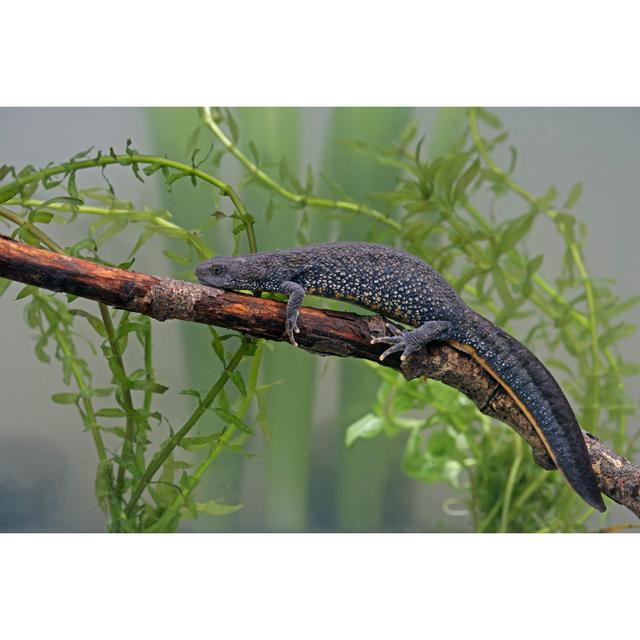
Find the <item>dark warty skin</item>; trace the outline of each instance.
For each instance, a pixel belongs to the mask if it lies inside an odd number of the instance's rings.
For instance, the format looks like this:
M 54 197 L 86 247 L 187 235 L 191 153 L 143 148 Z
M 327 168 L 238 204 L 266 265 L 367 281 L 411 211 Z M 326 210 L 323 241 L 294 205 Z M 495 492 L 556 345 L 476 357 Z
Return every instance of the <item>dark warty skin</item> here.
M 298 311 L 306 294 L 347 301 L 413 327 L 414 331 L 404 331 L 388 323 L 392 335 L 373 339 L 373 343 L 389 344 L 380 359 L 400 351 L 402 360 L 432 341 L 447 341 L 471 354 L 515 399 L 542 439 L 556 465 L 576 492 L 589 504 L 602 512 L 605 508 L 593 471 L 582 433 L 569 403 L 555 379 L 539 360 L 521 343 L 467 306 L 450 284 L 432 267 L 415 256 L 393 248 L 369 243 L 343 242 L 308 246 L 249 255 L 212 258 L 197 267 L 196 273 L 200 283 L 224 289 L 272 292 L 289 295 L 285 330 L 292 344 L 296 345 Z

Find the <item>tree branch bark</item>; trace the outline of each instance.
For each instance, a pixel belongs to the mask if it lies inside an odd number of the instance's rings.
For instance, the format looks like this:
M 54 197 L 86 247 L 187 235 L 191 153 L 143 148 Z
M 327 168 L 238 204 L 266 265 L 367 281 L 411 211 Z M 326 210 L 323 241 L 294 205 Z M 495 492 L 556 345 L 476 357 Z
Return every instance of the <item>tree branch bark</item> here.
M 102 302 L 118 308 L 144 314 L 160 321 L 175 319 L 225 327 L 259 338 L 285 342 L 285 306 L 283 302 L 217 289 L 187 282 L 108 267 L 86 260 L 66 256 L 31 246 L 0 236 L 0 276 L 13 280 Z M 457 389 L 472 399 L 481 412 L 507 424 L 530 444 L 536 463 L 548 471 L 555 467 L 539 437 L 514 401 L 470 356 L 445 343 L 433 343 L 403 363 L 394 355 L 381 364 L 401 371 L 406 378 L 426 377 L 438 380 Z M 297 338 L 300 347 L 317 354 L 361 358 L 377 362 L 384 345 L 370 345 L 371 338 L 385 333 L 385 323 L 380 317 L 302 307 L 299 318 L 300 334 Z M 589 433 L 583 431 L 600 490 L 640 518 L 640 467 L 612 451 Z

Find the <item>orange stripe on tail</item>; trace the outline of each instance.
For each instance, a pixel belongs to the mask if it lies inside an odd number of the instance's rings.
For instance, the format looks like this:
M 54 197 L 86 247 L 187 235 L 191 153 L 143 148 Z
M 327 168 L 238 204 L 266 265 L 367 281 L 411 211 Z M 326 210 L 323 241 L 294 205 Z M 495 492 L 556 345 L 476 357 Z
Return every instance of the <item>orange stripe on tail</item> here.
M 449 343 L 454 347 L 468 354 L 501 385 L 516 403 L 537 433 L 554 463 L 563 476 L 565 475 L 559 466 L 556 457 L 539 425 L 529 410 L 512 389 L 489 364 L 489 363 L 480 356 L 473 347 L 450 339 Z

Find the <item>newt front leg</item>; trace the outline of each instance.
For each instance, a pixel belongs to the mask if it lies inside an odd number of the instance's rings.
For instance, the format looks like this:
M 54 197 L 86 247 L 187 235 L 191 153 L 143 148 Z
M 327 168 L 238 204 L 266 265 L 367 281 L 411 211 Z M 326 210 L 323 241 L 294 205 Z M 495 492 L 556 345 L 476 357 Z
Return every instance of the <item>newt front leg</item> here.
M 285 331 L 290 341 L 293 346 L 298 346 L 293 333 L 300 333 L 297 321 L 299 314 L 299 310 L 306 292 L 302 286 L 292 281 L 282 282 L 280 292 L 289 296 L 286 309 L 286 318 Z

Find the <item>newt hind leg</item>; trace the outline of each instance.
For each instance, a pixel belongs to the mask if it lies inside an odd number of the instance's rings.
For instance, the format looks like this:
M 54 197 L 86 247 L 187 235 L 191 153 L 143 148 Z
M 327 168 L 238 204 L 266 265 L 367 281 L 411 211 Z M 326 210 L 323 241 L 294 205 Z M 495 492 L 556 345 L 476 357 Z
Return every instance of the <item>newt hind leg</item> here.
M 410 355 L 429 343 L 435 340 L 445 340 L 448 338 L 452 325 L 450 321 L 429 321 L 412 331 L 402 330 L 390 323 L 386 323 L 387 328 L 391 331 L 393 335 L 374 338 L 371 340 L 371 344 L 382 343 L 392 345 L 382 353 L 379 357 L 381 361 L 393 353 L 402 351 L 401 360 L 405 360 Z

